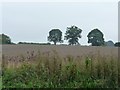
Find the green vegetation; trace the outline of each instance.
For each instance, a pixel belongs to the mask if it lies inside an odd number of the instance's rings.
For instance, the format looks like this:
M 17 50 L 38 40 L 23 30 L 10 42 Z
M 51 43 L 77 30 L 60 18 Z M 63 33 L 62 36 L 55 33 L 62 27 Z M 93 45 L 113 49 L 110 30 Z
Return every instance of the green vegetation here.
M 116 47 L 120 47 L 120 42 L 116 42 L 115 45 Z
M 89 33 L 87 36 L 88 38 L 88 43 L 92 43 L 92 46 L 100 46 L 104 45 L 104 40 L 103 36 L 104 36 L 102 32 L 100 31 L 101 30 L 95 29 L 90 32 Z
M 69 45 L 74 45 L 75 43 L 75 45 L 80 43 L 78 42 L 79 38 L 81 38 L 81 32 L 83 31 L 76 26 L 70 26 L 72 27 L 67 27 L 67 30 L 65 34 L 65 38 L 67 41 L 68 39 Z
M 62 32 L 58 29 L 53 29 L 49 32 L 48 41 L 52 42 L 51 41 L 55 42 L 54 43 L 55 46 L 57 42 L 60 42 L 61 44 L 62 40 Z
M 89 32 L 87 36 L 88 38 L 88 43 L 91 43 L 92 46 L 113 46 L 120 47 L 120 42 L 116 42 L 114 45 L 108 44 L 112 42 L 112 41 L 107 43 L 107 42 L 104 41 L 104 36 L 103 38 L 104 34 L 98 29 L 93 29 L 93 30 Z M 79 40 L 82 36 L 81 37 L 82 30 L 76 26 L 72 25 L 74 26 L 69 27 L 68 26 L 65 34 L 64 39 L 64 40 L 68 40 L 69 45 L 75 45 L 80 44 L 79 41 Z M 64 41 L 62 39 L 62 31 L 58 29 L 51 29 L 53 30 L 49 31 L 49 36 L 47 38 L 49 42 L 54 42 L 54 44 L 55 46 L 57 42 L 63 43 Z M 4 34 L 0 34 L 0 44 L 16 44 L 12 42 L 11 41 L 10 37 Z M 32 44 L 37 45 L 50 45 L 50 43 L 36 43 L 30 42 L 32 43 L 26 42 L 18 42 L 18 44 L 30 44 L 34 45 Z
M 0 77 L 0 89 L 2 89 L 2 77 Z
M 40 51 L 35 57 L 32 57 L 33 54 L 32 53 L 29 59 L 24 59 L 26 58 L 22 56 L 21 59 L 22 57 L 21 61 L 17 62 L 15 62 L 11 61 L 12 63 L 12 65 L 11 65 L 9 60 L 9 63 L 8 63 L 5 56 L 3 56 L 3 77 L 2 75 L 3 83 L 3 88 L 48 88 L 116 88 L 120 87 L 119 83 L 118 82 L 118 78 L 120 81 L 120 72 L 118 72 L 118 68 L 120 68 L 120 62 L 118 65 L 118 58 L 114 56 L 103 56 L 99 55 L 99 52 L 97 55 L 93 55 L 91 54 L 84 57 L 78 56 L 79 57 L 67 56 L 64 58 L 59 57 L 59 56 L 56 51 L 52 51 L 54 52 L 52 54 L 48 53 L 44 53 L 43 55 Z M 20 58 L 16 58 L 16 61 L 18 59 Z M 19 67 L 18 65 L 17 63 L 19 63 Z
M 0 44 L 11 44 L 11 40 L 10 37 L 4 34 L 0 34 Z
M 27 44 L 38 45 L 50 45 L 50 43 L 34 43 L 30 42 L 32 43 L 26 42 L 20 42 L 17 44 Z

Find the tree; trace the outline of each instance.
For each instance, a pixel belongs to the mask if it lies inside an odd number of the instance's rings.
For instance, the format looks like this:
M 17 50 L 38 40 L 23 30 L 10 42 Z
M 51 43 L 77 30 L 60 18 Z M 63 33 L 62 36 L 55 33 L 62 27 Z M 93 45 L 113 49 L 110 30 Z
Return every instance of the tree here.
M 74 45 L 75 43 L 75 45 L 80 43 L 78 42 L 79 38 L 81 38 L 81 34 L 82 30 L 78 28 L 79 27 L 72 25 L 74 26 L 68 27 L 67 26 L 67 30 L 65 34 L 65 40 L 68 40 L 69 44 L 70 45 Z
M 103 44 L 106 46 L 114 46 L 114 42 L 110 40 L 106 42 Z
M 53 42 L 54 42 L 54 44 L 55 46 L 57 42 L 61 42 L 59 43 L 63 42 L 62 39 L 62 32 L 58 29 L 53 29 L 49 32 L 48 41 Z
M 120 42 L 116 42 L 114 45 L 117 47 L 120 47 Z
M 10 37 L 4 34 L 1 34 L 0 37 L 0 43 L 3 44 L 11 44 L 11 40 Z
M 88 33 L 87 38 L 88 36 L 88 43 L 92 43 L 92 46 L 99 46 L 104 45 L 104 40 L 103 36 L 104 36 L 102 32 L 100 31 L 101 30 L 96 29 L 92 30 L 92 31 Z

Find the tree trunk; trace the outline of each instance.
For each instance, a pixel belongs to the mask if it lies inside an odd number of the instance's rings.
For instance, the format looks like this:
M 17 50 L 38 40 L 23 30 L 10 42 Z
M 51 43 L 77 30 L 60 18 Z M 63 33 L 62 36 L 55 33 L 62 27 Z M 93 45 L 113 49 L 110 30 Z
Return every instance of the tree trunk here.
M 54 45 L 56 45 L 56 42 L 54 42 Z

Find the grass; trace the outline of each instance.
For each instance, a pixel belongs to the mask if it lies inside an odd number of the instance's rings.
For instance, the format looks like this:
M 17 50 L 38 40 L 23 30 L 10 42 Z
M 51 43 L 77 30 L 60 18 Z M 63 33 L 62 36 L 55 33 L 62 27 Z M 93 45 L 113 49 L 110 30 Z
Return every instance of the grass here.
M 3 82 L 3 88 L 119 88 L 120 86 L 118 80 L 120 80 L 120 72 L 118 72 L 118 68 L 120 68 L 118 62 L 118 57 L 114 56 L 102 56 L 98 54 L 94 55 L 91 54 L 83 57 L 79 56 L 75 57 L 71 56 L 67 56 L 63 58 L 59 57 L 59 56 L 56 51 L 53 51 L 53 53 L 47 53 L 41 54 L 43 53 L 39 52 L 35 56 L 33 52 L 28 55 L 29 57 L 25 58 L 24 56 L 16 57 L 15 59 L 16 61 L 13 60 L 13 56 L 12 58 L 9 58 L 5 56 L 3 56 L 3 73 L 2 78 Z
M 2 89 L 2 78 L 0 78 L 0 90 Z

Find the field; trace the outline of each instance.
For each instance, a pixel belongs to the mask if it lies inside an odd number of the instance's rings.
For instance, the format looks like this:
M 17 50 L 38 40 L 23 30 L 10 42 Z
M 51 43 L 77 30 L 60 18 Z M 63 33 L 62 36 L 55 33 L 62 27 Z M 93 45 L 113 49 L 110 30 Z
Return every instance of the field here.
M 97 47 L 93 46 L 95 47 L 89 46 L 90 47 L 86 46 L 71 46 L 63 45 L 65 46 L 61 45 L 56 46 L 54 45 L 3 45 L 2 48 L 2 53 L 6 55 L 7 56 L 17 56 L 22 54 L 25 55 L 26 55 L 28 50 L 29 52 L 33 51 L 35 52 L 35 53 L 39 51 L 42 52 L 51 52 L 52 50 L 56 50 L 61 57 L 62 55 L 62 57 L 67 55 L 78 56 L 82 56 L 80 55 L 84 56 L 92 53 L 93 54 L 97 54 L 99 53 L 101 55 L 105 55 L 103 56 L 110 55 L 117 56 L 118 54 L 118 48 L 116 47 Z
M 16 88 L 14 87 L 21 88 L 23 87 L 28 88 L 36 87 L 39 88 L 116 88 L 120 87 L 119 81 L 120 79 L 119 66 L 120 66 L 118 58 L 118 48 L 114 47 L 106 47 L 78 46 L 74 46 L 56 45 L 58 46 L 52 45 L 3 45 L 2 50 L 2 64 L 3 78 L 2 76 L 3 83 L 3 87 L 6 88 L 11 88 L 9 87 Z

